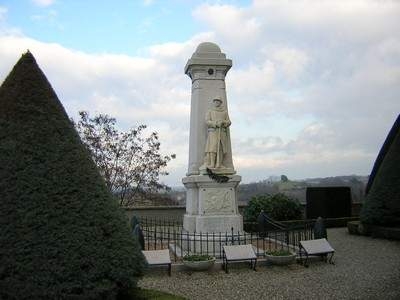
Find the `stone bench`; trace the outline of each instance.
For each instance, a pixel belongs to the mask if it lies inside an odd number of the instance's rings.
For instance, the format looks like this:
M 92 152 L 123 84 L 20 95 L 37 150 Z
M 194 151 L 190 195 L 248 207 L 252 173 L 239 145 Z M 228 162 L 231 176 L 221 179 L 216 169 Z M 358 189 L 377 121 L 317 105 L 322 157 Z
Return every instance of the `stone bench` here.
M 239 245 L 223 246 L 223 269 L 224 267 L 226 273 L 228 273 L 228 263 L 231 262 L 246 261 L 250 261 L 251 269 L 256 270 L 257 257 L 253 247 L 253 245 L 249 244 L 247 245 Z
M 302 254 L 305 254 L 306 258 L 306 259 L 303 266 L 308 267 L 308 259 L 310 255 L 319 256 L 326 259 L 328 262 L 327 258 L 328 254 L 331 254 L 329 261 L 329 263 L 333 264 L 333 263 L 332 259 L 335 251 L 329 243 L 325 238 L 320 239 L 310 240 L 304 241 L 300 241 L 299 246 L 300 261 L 303 263 Z
M 142 252 L 145 257 L 148 264 L 148 265 L 153 266 L 159 266 L 166 265 L 168 268 L 168 273 L 170 277 L 171 275 L 171 263 L 170 254 L 168 249 L 163 249 L 165 250 L 152 250 L 142 251 Z

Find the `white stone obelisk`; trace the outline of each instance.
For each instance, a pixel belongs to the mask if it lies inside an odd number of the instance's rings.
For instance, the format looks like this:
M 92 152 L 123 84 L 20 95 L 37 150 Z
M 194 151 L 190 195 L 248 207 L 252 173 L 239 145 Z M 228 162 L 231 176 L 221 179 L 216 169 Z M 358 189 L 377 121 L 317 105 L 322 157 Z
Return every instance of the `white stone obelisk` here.
M 189 232 L 201 232 L 205 233 L 218 232 L 230 232 L 233 227 L 234 232 L 243 231 L 242 216 L 238 213 L 237 190 L 241 177 L 235 174 L 232 158 L 227 99 L 225 85 L 225 77 L 232 65 L 232 60 L 231 62 L 215 43 L 205 42 L 199 45 L 185 66 L 185 72 L 192 80 L 191 110 L 190 117 L 189 163 L 187 175 L 182 180 L 187 190 L 186 197 L 186 213 L 184 217 L 184 229 Z M 208 176 L 206 167 L 212 170 L 215 175 L 229 177 L 228 181 L 220 183 Z M 211 161 L 217 162 L 221 165 L 209 166 L 206 151 L 214 151 Z M 214 150 L 205 150 L 211 149 L 210 142 L 215 144 Z M 217 108 L 214 102 L 220 102 Z

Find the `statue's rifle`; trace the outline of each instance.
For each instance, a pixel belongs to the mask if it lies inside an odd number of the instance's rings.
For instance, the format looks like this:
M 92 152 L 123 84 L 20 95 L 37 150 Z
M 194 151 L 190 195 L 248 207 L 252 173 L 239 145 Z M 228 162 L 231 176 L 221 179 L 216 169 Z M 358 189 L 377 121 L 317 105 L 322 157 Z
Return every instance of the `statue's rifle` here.
M 216 161 L 217 159 L 216 163 L 216 167 L 219 167 L 221 163 L 220 162 L 220 152 L 221 136 L 221 129 L 222 125 L 221 123 L 219 128 L 218 126 L 218 142 L 216 158 L 217 158 Z

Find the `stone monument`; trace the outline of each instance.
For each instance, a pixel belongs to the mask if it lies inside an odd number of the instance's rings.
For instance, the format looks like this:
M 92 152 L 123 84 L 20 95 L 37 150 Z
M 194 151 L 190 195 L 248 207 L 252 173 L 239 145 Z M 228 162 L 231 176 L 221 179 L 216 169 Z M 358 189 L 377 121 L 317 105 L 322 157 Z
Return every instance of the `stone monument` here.
M 189 158 L 188 172 L 182 181 L 186 189 L 186 213 L 184 217 L 184 228 L 187 232 L 208 233 L 230 232 L 232 228 L 236 232 L 243 232 L 242 216 L 238 213 L 237 194 L 237 187 L 242 178 L 235 174 L 232 158 L 230 131 L 231 122 L 229 118 L 225 84 L 225 77 L 232 65 L 232 61 L 222 52 L 218 45 L 208 42 L 204 42 L 199 45 L 185 66 L 185 73 L 192 79 L 190 126 Z M 221 177 L 225 180 L 215 180 Z

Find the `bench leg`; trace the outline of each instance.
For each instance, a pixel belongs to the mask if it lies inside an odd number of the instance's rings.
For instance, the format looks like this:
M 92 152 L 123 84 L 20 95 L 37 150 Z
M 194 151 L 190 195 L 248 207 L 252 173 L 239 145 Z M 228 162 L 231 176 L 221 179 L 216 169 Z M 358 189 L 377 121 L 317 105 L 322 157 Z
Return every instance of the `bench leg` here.
M 228 272 L 228 263 L 227 258 L 224 250 L 223 253 L 223 269 L 224 269 L 227 274 Z
M 334 251 L 331 255 L 330 260 L 329 258 L 329 263 L 331 264 L 335 264 L 334 263 L 332 260 L 334 255 Z
M 170 277 L 171 275 L 171 271 L 172 267 L 171 264 L 168 264 L 168 273 Z
M 305 250 L 304 252 L 305 256 L 306 257 L 304 263 L 303 260 L 303 248 L 301 244 L 299 246 L 300 263 L 301 264 L 305 266 L 307 269 L 308 267 L 308 254 Z
M 302 249 L 302 248 L 301 244 L 299 244 L 299 252 L 300 260 L 300 264 L 303 265 Z
M 256 271 L 256 267 L 257 259 L 251 259 L 250 262 L 250 268 L 254 270 L 255 271 Z
M 308 262 L 308 253 L 304 254 L 306 255 L 306 258 L 304 262 L 304 266 L 307 268 L 309 267 Z

